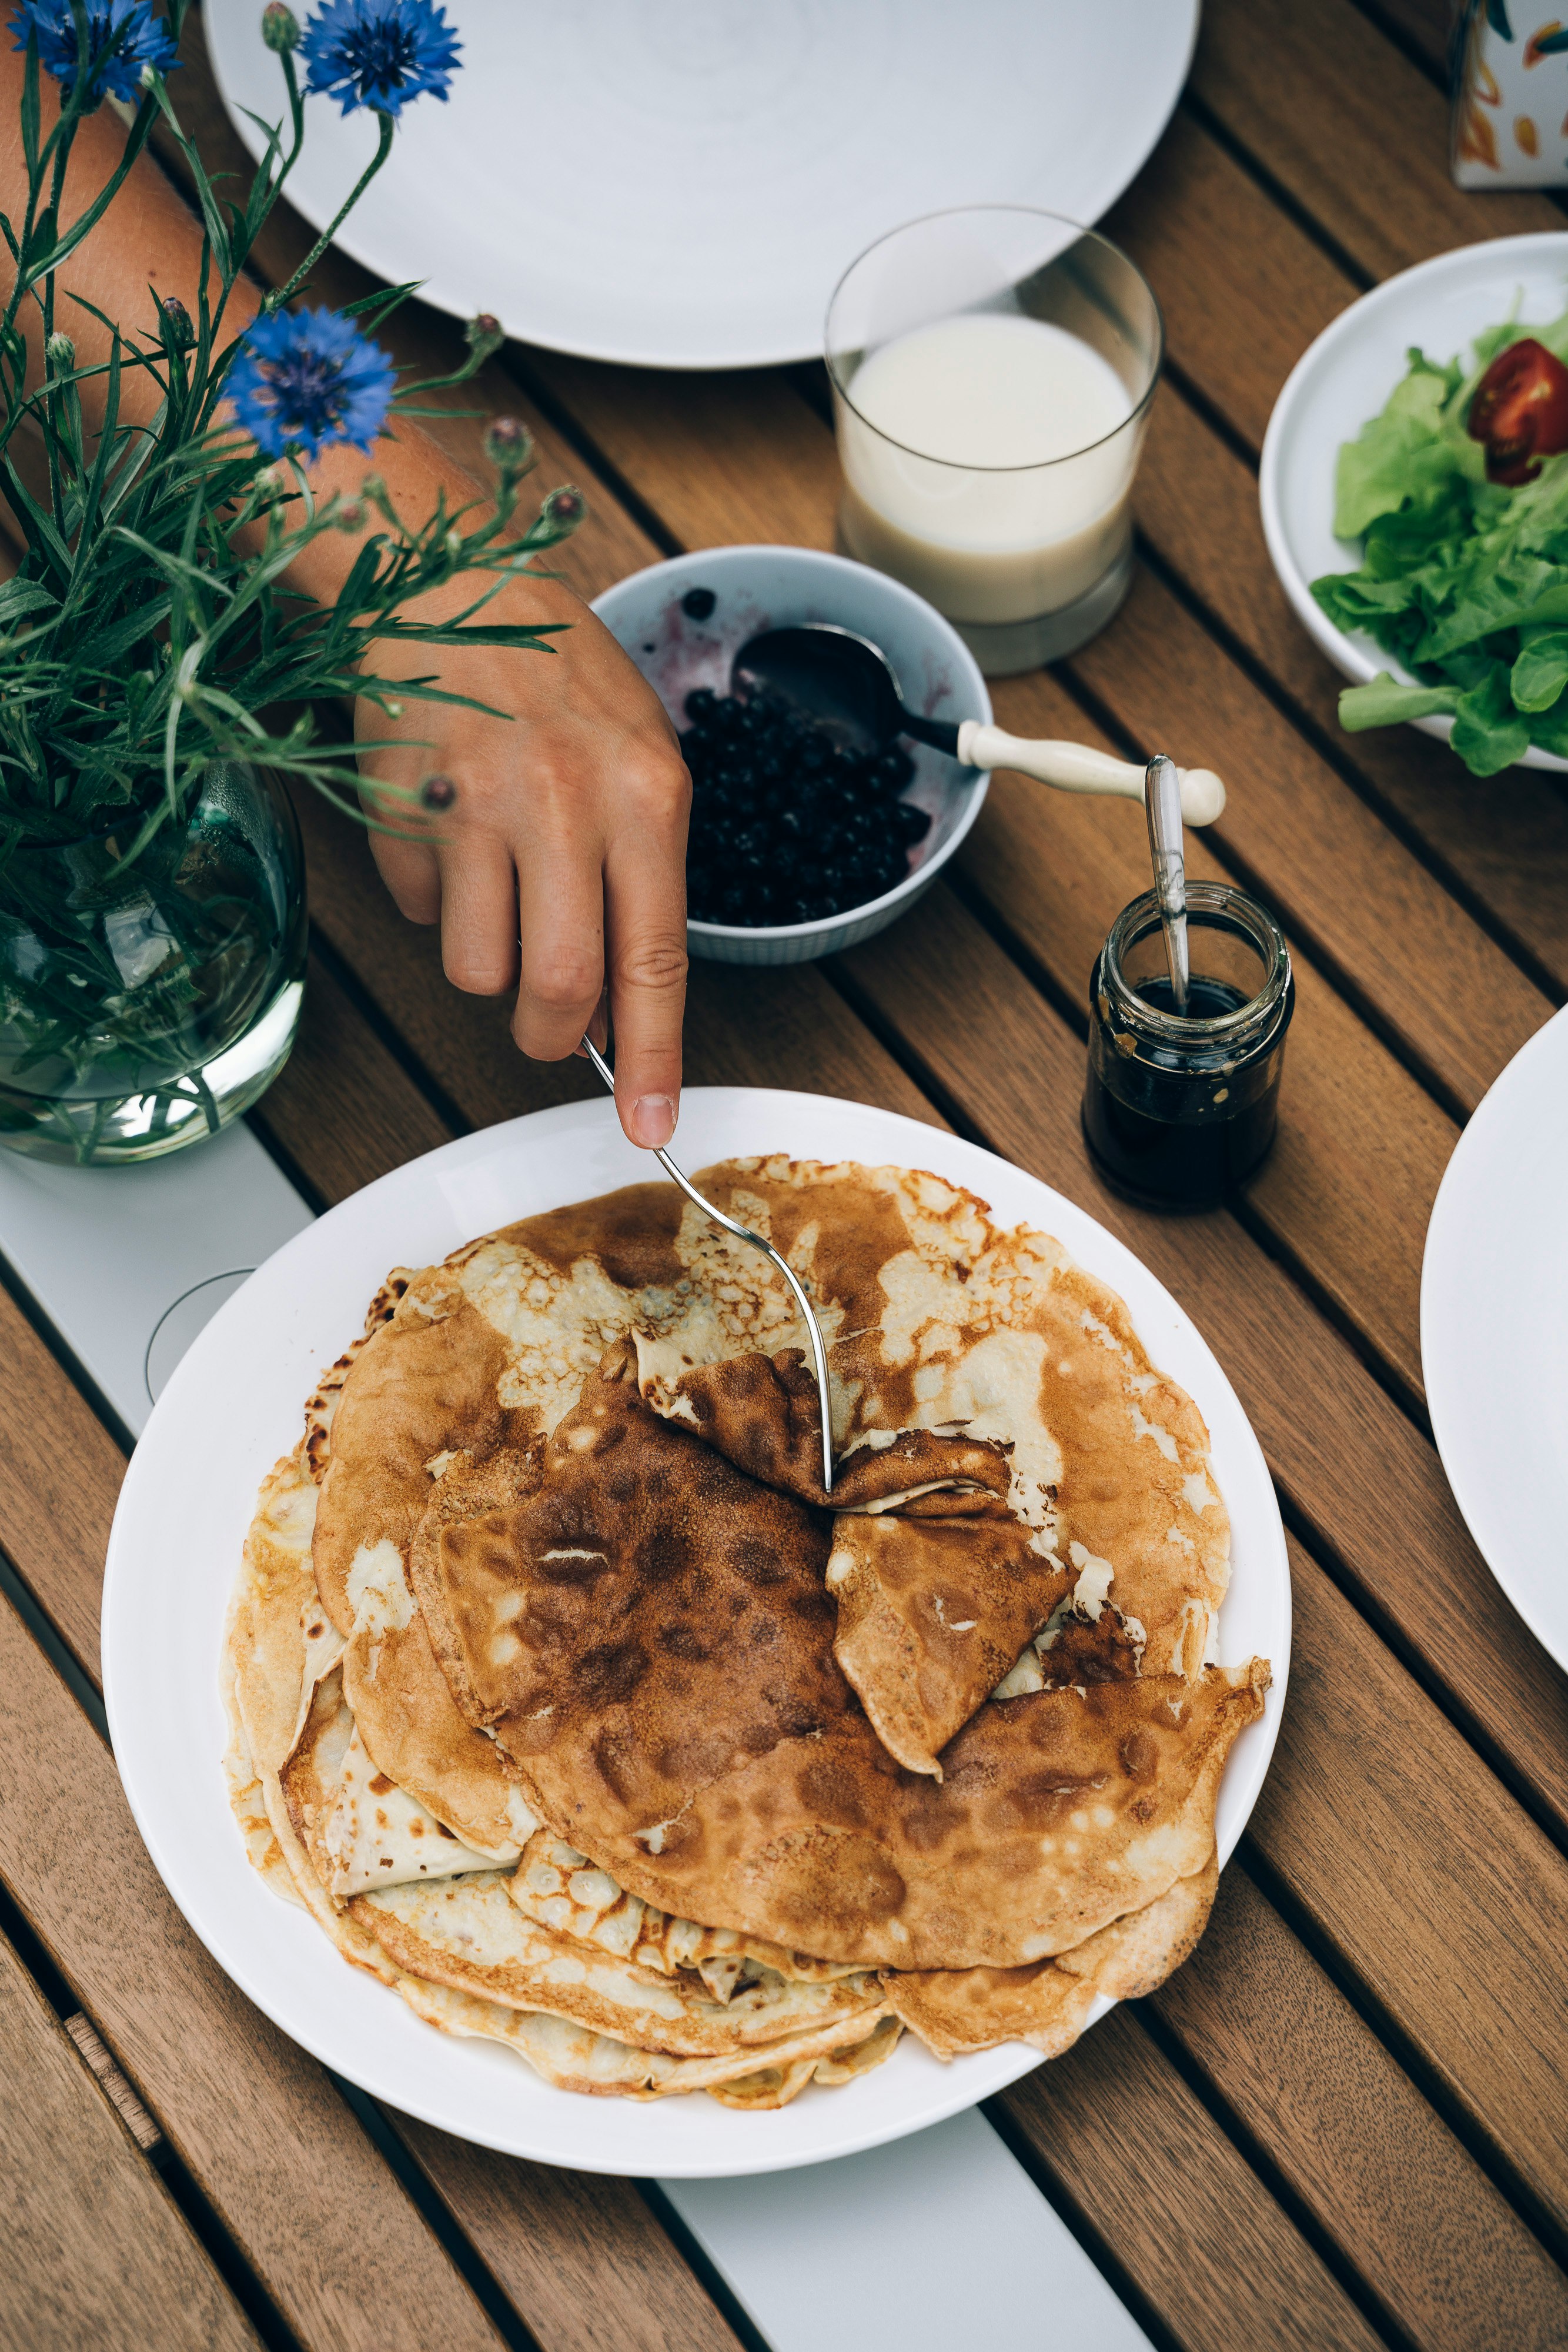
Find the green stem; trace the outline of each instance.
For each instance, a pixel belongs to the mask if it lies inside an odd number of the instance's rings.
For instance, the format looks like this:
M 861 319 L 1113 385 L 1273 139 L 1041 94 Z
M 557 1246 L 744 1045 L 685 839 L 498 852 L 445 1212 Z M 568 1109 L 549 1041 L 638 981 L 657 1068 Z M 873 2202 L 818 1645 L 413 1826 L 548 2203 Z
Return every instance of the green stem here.
M 282 287 L 273 289 L 267 297 L 262 308 L 269 315 L 283 306 L 301 285 L 329 246 L 337 231 L 390 155 L 394 126 L 392 115 L 379 112 L 380 133 L 377 152 L 339 211 L 304 260 Z

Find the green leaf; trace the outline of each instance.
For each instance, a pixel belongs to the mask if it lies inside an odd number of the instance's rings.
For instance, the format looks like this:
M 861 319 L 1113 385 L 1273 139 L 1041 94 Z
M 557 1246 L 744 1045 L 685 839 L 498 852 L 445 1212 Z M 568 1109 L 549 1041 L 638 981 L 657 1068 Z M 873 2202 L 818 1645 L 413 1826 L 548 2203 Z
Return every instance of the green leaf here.
M 1462 695 L 1457 706 L 1450 746 L 1475 775 L 1491 775 L 1517 762 L 1530 746 L 1530 719 L 1515 710 L 1510 692 L 1507 667 L 1499 661 L 1485 681 Z
M 1334 535 L 1344 540 L 1359 540 L 1377 516 L 1396 512 L 1408 501 L 1441 489 L 1462 470 L 1463 459 L 1453 435 L 1446 430 L 1446 409 L 1461 380 L 1457 362 L 1443 370 L 1433 367 L 1419 352 L 1412 352 L 1408 372 L 1382 411 L 1364 426 L 1355 440 L 1342 445 L 1336 466 Z
M 1544 711 L 1556 702 L 1568 682 L 1568 629 L 1549 629 L 1531 638 L 1522 648 L 1512 667 L 1510 682 L 1512 701 L 1517 709 L 1533 714 Z
M 1452 685 L 1428 688 L 1406 684 L 1395 679 L 1390 673 L 1381 672 L 1371 682 L 1341 690 L 1338 713 L 1342 728 L 1352 733 L 1457 711 L 1460 698 L 1459 689 Z
M 0 585 L 0 625 L 6 625 L 35 612 L 58 609 L 58 599 L 39 583 L 18 576 Z

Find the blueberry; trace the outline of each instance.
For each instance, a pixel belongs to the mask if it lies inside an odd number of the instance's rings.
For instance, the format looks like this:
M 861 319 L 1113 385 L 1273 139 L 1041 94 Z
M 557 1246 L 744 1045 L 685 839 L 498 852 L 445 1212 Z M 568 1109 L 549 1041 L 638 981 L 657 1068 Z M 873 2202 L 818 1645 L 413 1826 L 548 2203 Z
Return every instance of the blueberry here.
M 932 821 L 928 813 L 908 803 L 900 802 L 892 812 L 893 823 L 898 837 L 910 847 L 923 840 L 930 829 Z
M 695 720 L 713 718 L 717 707 L 716 698 L 709 688 L 699 688 L 689 693 L 685 699 L 685 708 L 687 718 Z
M 716 607 L 717 599 L 715 592 L 703 588 L 695 588 L 685 593 L 682 600 L 682 610 L 690 619 L 701 623 L 710 618 Z

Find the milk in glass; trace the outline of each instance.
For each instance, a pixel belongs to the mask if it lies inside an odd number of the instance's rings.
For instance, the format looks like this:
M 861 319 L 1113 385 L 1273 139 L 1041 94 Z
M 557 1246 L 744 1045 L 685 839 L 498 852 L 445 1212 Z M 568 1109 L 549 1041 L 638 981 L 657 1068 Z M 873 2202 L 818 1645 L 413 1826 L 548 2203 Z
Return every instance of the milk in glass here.
M 1060 326 L 1014 312 L 977 311 L 947 317 L 895 337 L 870 353 L 857 367 L 839 408 L 840 446 L 846 482 L 840 525 L 849 552 L 902 580 L 954 619 L 985 625 L 1015 622 L 1058 610 L 1086 595 L 1123 557 L 1130 539 L 1129 497 L 1141 433 L 1127 428 L 1136 405 L 1116 370 L 1091 345 Z

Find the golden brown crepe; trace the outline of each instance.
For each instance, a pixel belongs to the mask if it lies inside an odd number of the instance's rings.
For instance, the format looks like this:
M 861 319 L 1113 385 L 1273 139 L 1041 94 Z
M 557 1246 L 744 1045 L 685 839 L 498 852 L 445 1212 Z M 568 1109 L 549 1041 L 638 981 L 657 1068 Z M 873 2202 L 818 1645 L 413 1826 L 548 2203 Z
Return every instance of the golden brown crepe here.
M 611 1354 L 549 1440 L 539 1488 L 509 1509 L 446 1527 L 414 1562 L 418 1594 L 438 1657 L 468 1721 L 486 1727 L 522 1770 L 555 1831 L 591 1854 L 572 1826 L 582 1812 L 650 1827 L 679 1813 L 697 1789 L 775 1744 L 834 1724 L 854 1703 L 831 1657 L 833 1613 L 823 1582 L 829 1548 L 827 1516 L 746 1477 L 679 1424 L 659 1420 L 641 1401 L 625 1349 Z
M 923 1969 L 1019 1966 L 1066 1950 L 1201 1867 L 1211 1847 L 1218 1779 L 1233 1739 L 1260 1714 L 1270 1670 L 1258 1660 L 1242 1668 L 1207 1667 L 1193 1685 L 1170 1676 L 1041 1692 L 986 1705 L 944 1752 L 944 1782 L 896 1768 L 862 1717 L 779 1746 L 696 1792 L 680 1813 L 648 1829 L 613 1826 L 616 1808 L 560 1785 L 574 1805 L 570 1838 L 625 1887 L 683 1916 L 714 1920 L 853 1964 Z
M 839 1613 L 833 1652 L 883 1748 L 905 1769 L 943 1779 L 938 1755 L 997 1685 L 1071 1585 L 1071 1574 L 1054 1555 L 1039 1553 L 1039 1534 L 1009 1517 L 943 1518 L 848 1513 L 837 1519 L 826 1577 Z
M 1057 2055 L 1076 2039 L 1097 1999 L 1138 1999 L 1159 1985 L 1190 1955 L 1207 1923 L 1218 1877 L 1213 1853 L 1203 1870 L 1177 1879 L 1166 1893 L 1142 1909 L 1127 1914 L 1056 1958 L 1017 1969 L 976 1968 L 959 1971 L 884 1972 L 883 1986 L 894 2012 L 941 2059 L 991 2048 L 1009 2039 L 1027 2042 L 1048 2056 Z

